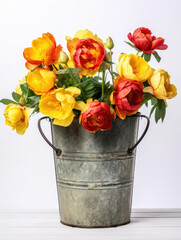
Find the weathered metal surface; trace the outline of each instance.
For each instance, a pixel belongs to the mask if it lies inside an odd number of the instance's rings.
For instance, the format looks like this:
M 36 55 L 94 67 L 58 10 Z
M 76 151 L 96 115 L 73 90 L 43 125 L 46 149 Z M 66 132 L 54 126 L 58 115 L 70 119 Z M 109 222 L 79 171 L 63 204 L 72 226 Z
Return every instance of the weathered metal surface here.
M 98 130 L 95 134 L 87 131 L 79 124 L 77 119 L 68 127 L 61 127 L 56 125 L 52 125 L 52 137 L 54 145 L 62 150 L 62 154 L 58 156 L 54 153 L 57 184 L 61 222 L 70 225 L 80 227 L 104 227 L 121 225 L 129 222 L 131 209 L 134 172 L 135 150 L 133 151 L 132 155 L 128 155 L 127 150 L 135 144 L 137 137 L 139 119 L 135 117 L 129 117 L 123 121 L 118 118 L 113 121 L 113 125 L 111 130 L 103 132 Z

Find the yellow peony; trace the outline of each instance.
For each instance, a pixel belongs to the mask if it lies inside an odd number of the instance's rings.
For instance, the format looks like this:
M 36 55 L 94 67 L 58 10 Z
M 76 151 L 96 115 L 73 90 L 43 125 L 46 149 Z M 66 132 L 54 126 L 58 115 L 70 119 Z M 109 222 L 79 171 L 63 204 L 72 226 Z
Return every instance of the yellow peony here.
M 144 92 L 149 92 L 153 94 L 159 99 L 170 99 L 176 96 L 177 94 L 177 89 L 174 84 L 170 84 L 170 75 L 165 70 L 161 69 L 155 69 L 153 73 L 151 77 L 150 77 L 148 81 L 152 89 L 150 89 L 150 87 L 145 88 Z M 146 91 L 147 88 L 150 91 Z
M 21 135 L 23 135 L 28 127 L 28 123 L 30 114 L 30 109 L 24 106 L 14 104 L 10 104 L 8 105 L 7 105 L 4 112 L 5 120 L 5 124 L 12 127 L 12 130 L 16 129 L 16 132 Z
M 40 100 L 39 107 L 39 111 L 44 114 L 49 116 L 50 118 L 54 119 L 54 124 L 66 127 L 67 126 L 69 126 L 72 122 L 75 116 L 73 112 L 73 109 L 81 110 L 81 109 L 84 104 L 81 100 L 76 102 L 75 97 L 79 96 L 81 93 L 80 89 L 79 89 L 75 87 L 70 87 L 66 89 L 62 88 L 60 88 L 53 90 L 49 91 L 48 93 L 43 95 Z
M 121 54 L 119 58 L 119 62 L 116 68 L 117 71 L 119 75 L 125 78 L 140 81 L 138 82 L 143 82 L 147 80 L 151 75 L 153 71 L 151 67 L 149 65 L 142 57 L 132 54 Z
M 37 95 L 41 95 L 47 92 L 54 87 L 56 79 L 56 75 L 54 72 L 47 69 L 41 68 L 37 68 L 37 69 L 31 72 L 28 72 L 27 77 L 27 83 L 30 89 L 34 91 Z
M 74 38 L 81 39 L 85 39 L 90 38 L 94 40 L 102 43 L 103 44 L 104 44 L 102 40 L 103 39 L 98 38 L 97 34 L 94 35 L 92 32 L 87 29 L 83 30 L 80 30 L 75 33 Z M 67 40 L 71 40 L 73 39 L 69 36 L 66 36 L 66 40 L 69 41 Z
M 19 84 L 16 86 L 16 93 L 20 94 L 21 95 L 22 95 L 22 91 L 20 85 L 26 83 L 26 78 L 24 77 L 23 79 L 18 81 Z

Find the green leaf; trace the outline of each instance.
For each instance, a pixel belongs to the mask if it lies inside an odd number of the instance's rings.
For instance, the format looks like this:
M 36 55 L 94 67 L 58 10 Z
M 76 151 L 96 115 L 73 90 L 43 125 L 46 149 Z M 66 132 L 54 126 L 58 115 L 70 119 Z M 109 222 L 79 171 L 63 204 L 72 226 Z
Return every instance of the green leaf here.
M 30 118 L 33 114 L 38 113 L 39 113 L 39 106 L 36 106 L 32 112 L 30 116 Z
M 147 108 L 148 106 L 148 102 L 152 97 L 153 96 L 149 93 L 144 93 L 143 98 L 141 105 L 141 106 L 145 104 L 146 106 Z
M 144 59 L 145 59 L 145 61 L 149 62 L 151 58 L 151 54 L 148 54 L 144 53 L 142 54 Z
M 155 114 L 155 118 L 156 124 L 160 118 L 161 120 L 162 118 L 162 123 L 163 121 L 166 113 L 166 109 L 165 102 L 164 101 L 159 99 L 158 102 L 157 109 L 156 107 Z
M 73 85 L 73 83 L 72 83 L 70 78 L 69 75 L 65 75 L 61 74 L 60 76 L 59 74 L 56 80 L 56 85 L 61 88 L 61 87 L 65 86 L 65 88 L 66 88 Z
M 94 76 L 94 79 L 98 80 L 102 80 L 103 79 L 99 76 Z
M 83 77 L 83 81 L 80 83 L 78 87 L 80 86 L 83 90 L 87 99 L 89 98 L 98 99 L 101 95 L 101 91 L 102 87 L 101 84 L 97 78 L 93 77 Z
M 25 98 L 27 98 L 28 94 L 29 88 L 27 84 L 28 83 L 23 83 L 25 84 L 21 84 L 20 87 L 22 91 L 22 96 Z
M 21 95 L 15 92 L 13 92 L 12 95 L 13 99 L 17 102 L 19 102 L 19 101 L 21 97 Z
M 37 105 L 39 105 L 40 97 L 41 96 L 39 96 L 35 95 L 37 96 L 32 96 L 28 97 L 27 101 L 26 106 L 32 108 L 36 106 Z
M 78 73 L 80 70 L 81 69 L 72 68 L 69 70 L 73 73 L 72 74 L 79 83 L 80 81 L 80 77 Z
M 13 103 L 13 104 L 17 104 L 17 102 L 15 102 L 9 99 L 1 99 L 0 102 L 6 105 Z
M 65 75 L 63 76 L 67 75 L 71 76 L 70 75 L 72 74 L 75 79 L 79 82 L 80 82 L 80 78 L 78 72 L 82 69 L 78 68 L 69 68 L 69 70 L 67 69 L 59 69 L 61 70 L 54 72 L 58 75 Z M 70 69 L 71 74 L 69 72 Z
M 152 114 L 157 106 L 155 105 L 154 105 L 151 110 L 150 113 L 149 117 L 151 117 Z
M 55 75 L 65 74 L 69 74 L 69 72 L 67 68 L 65 69 L 61 69 L 55 72 L 57 74 Z M 82 69 L 78 68 L 68 68 L 70 69 L 72 73 L 76 73 L 75 72 L 77 73 Z
M 153 55 L 156 59 L 159 63 L 161 59 L 161 58 L 155 50 L 153 54 Z
M 129 42 L 125 41 L 125 43 L 126 43 L 130 46 L 135 49 L 139 52 L 142 52 L 132 44 Z
M 158 99 L 154 96 L 152 96 L 151 101 L 152 105 L 157 105 L 158 101 Z
M 112 72 L 112 75 L 113 73 L 116 77 L 120 75 L 119 74 L 115 72 Z

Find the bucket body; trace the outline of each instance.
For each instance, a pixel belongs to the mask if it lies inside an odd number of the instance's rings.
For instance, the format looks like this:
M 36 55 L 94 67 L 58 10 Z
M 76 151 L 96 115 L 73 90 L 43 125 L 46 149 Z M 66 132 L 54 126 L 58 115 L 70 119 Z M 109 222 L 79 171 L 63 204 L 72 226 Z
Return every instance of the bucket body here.
M 133 117 L 127 117 L 124 121 L 118 118 L 113 121 L 112 129 L 107 131 L 98 131 L 94 133 L 87 132 L 78 122 L 76 118 L 69 127 L 63 127 L 51 124 L 53 144 L 62 150 L 62 154 L 58 156 L 54 154 L 59 206 L 61 222 L 68 225 L 79 227 L 108 227 L 121 225 L 129 223 L 131 210 L 135 159 L 135 149 L 131 155 L 127 153 L 128 148 L 132 147 L 137 140 L 138 127 L 139 123 L 139 118 Z

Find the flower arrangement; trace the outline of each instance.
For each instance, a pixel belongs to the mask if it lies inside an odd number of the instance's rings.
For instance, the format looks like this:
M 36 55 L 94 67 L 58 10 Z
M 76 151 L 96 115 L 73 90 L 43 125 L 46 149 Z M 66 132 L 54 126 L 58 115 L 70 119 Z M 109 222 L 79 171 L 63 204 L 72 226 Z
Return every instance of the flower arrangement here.
M 165 99 L 170 99 L 177 95 L 177 88 L 172 84 L 170 84 L 170 76 L 164 69 L 153 69 L 148 63 L 153 55 L 159 63 L 160 57 L 154 49 L 164 50 L 168 48 L 163 39 L 154 37 L 149 29 L 141 27 L 135 30 L 133 34 L 129 33 L 127 38 L 131 41 L 127 43 L 137 51 L 136 55 L 132 54 L 121 53 L 116 68 L 116 73 L 113 69 L 114 64 L 112 59 L 114 43 L 110 36 L 108 37 L 105 44 L 97 35 L 88 30 L 77 31 L 73 38 L 66 37 L 67 43 L 68 55 L 63 51 L 61 45 L 57 45 L 53 35 L 49 33 L 45 33 L 40 37 L 32 41 L 32 46 L 24 49 L 23 55 L 26 61 L 25 66 L 29 71 L 16 88 L 16 91 L 12 93 L 13 100 L 3 98 L 0 102 L 7 105 L 4 112 L 5 120 L 6 125 L 10 126 L 19 134 L 24 134 L 28 126 L 29 118 L 35 113 L 39 112 L 48 116 L 52 119 L 54 124 L 66 127 L 70 125 L 75 117 L 79 117 L 79 123 L 87 130 L 91 132 L 95 132 L 100 129 L 102 131 L 111 129 L 113 120 L 117 117 L 124 120 L 128 116 L 135 115 L 143 104 L 148 105 L 149 100 L 152 105 L 150 117 L 154 111 L 156 123 L 160 119 L 164 120 L 167 103 Z M 107 80 L 109 74 L 111 81 Z

